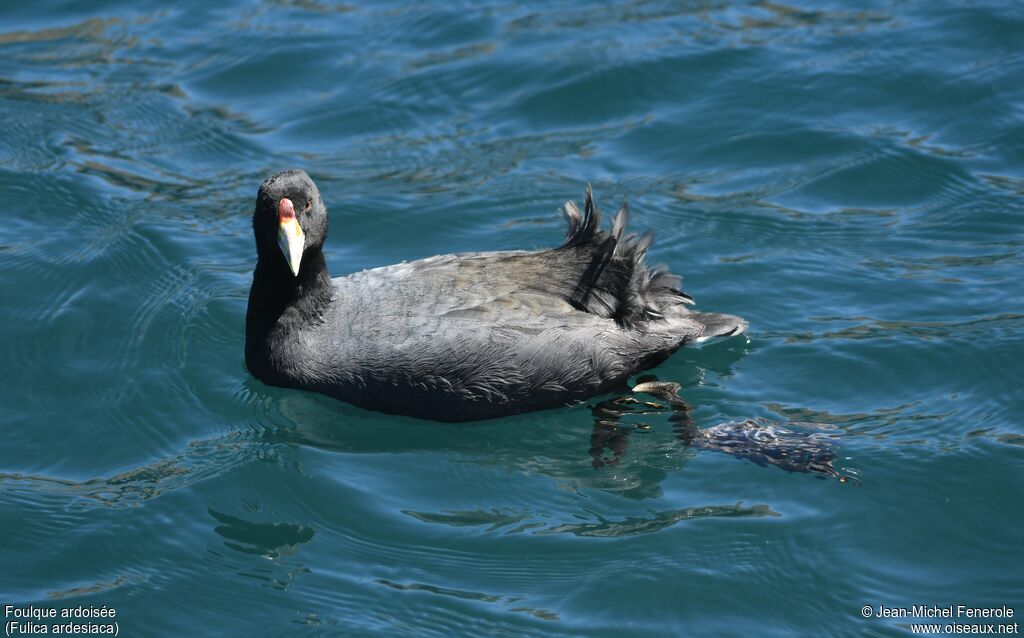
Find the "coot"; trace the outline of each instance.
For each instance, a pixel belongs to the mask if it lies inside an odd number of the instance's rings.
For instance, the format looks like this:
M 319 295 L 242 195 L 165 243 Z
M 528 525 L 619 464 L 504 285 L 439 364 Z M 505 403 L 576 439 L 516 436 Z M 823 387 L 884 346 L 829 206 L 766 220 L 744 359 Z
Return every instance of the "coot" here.
M 743 332 L 746 322 L 732 315 L 690 311 L 691 298 L 679 289 L 680 278 L 643 262 L 652 236 L 625 235 L 626 208 L 619 210 L 609 230 L 602 230 L 589 185 L 582 212 L 572 201 L 564 206 L 570 227 L 563 245 L 545 250 L 464 253 L 440 256 L 330 278 L 322 250 L 328 230 L 328 214 L 316 185 L 303 170 L 288 170 L 271 175 L 259 187 L 253 221 L 258 258 L 248 301 L 245 355 L 247 369 L 264 383 L 322 393 L 367 409 L 442 421 L 469 421 L 567 405 L 623 387 L 631 375 L 662 362 L 683 344 Z

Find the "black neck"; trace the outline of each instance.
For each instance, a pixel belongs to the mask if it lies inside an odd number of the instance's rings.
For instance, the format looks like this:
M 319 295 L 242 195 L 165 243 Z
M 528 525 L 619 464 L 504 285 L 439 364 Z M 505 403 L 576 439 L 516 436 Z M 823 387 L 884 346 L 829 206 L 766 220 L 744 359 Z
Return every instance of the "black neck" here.
M 269 333 L 277 327 L 287 331 L 300 329 L 307 324 L 319 322 L 331 300 L 331 282 L 322 251 L 317 247 L 303 253 L 299 274 L 293 276 L 281 254 L 261 254 L 258 259 L 250 292 L 246 322 L 246 360 L 250 368 L 266 360 Z M 277 325 L 282 322 L 293 323 L 295 326 Z

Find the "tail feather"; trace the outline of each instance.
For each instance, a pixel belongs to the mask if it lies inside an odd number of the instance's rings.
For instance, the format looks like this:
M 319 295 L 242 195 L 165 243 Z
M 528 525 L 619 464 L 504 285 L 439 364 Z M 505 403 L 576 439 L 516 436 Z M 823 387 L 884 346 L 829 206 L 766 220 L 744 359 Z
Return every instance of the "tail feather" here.
M 661 319 L 671 306 L 693 302 L 692 298 L 680 290 L 681 278 L 661 266 L 650 268 L 645 263 L 645 255 L 653 241 L 653 234 L 648 232 L 641 236 L 624 233 L 628 217 L 628 206 L 624 203 L 614 218 L 609 233 L 600 228 L 601 213 L 594 203 L 592 189 L 588 183 L 582 212 L 574 202 L 567 202 L 563 208 L 570 225 L 567 236 L 559 251 L 576 254 L 576 261 L 585 265 L 573 289 L 566 299 L 578 309 L 614 319 L 621 324 L 630 326 L 639 322 Z
M 653 241 L 653 234 L 649 232 L 640 236 L 625 233 L 629 207 L 624 203 L 613 220 L 609 233 L 600 228 L 601 213 L 594 203 L 592 188 L 588 183 L 582 212 L 574 202 L 566 202 L 564 209 L 569 225 L 566 241 L 556 250 L 571 257 L 571 262 L 580 265 L 575 281 L 565 295 L 566 300 L 580 310 L 614 319 L 622 325 L 629 327 L 647 322 L 662 320 L 683 315 L 704 325 L 704 338 L 742 332 L 746 325 L 741 319 L 727 315 L 704 314 L 705 322 L 691 315 L 683 305 L 693 304 L 694 299 L 681 290 L 681 277 L 670 272 L 663 266 L 649 267 L 645 262 L 645 256 Z
M 714 313 L 693 312 L 688 314 L 687 318 L 697 322 L 703 326 L 700 336 L 696 338 L 696 342 L 702 342 L 715 337 L 725 337 L 743 333 L 747 328 L 747 323 L 742 319 L 733 315 Z

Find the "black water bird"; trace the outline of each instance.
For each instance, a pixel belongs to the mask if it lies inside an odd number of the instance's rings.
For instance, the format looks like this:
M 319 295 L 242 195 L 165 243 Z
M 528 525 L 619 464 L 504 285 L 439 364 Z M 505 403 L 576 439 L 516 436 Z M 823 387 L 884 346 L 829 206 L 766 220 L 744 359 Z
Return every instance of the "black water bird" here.
M 250 373 L 268 384 L 319 392 L 368 409 L 442 421 L 469 421 L 567 405 L 623 387 L 631 375 L 661 363 L 683 344 L 743 332 L 746 322 L 732 315 L 690 311 L 691 298 L 679 289 L 680 278 L 643 262 L 652 236 L 624 235 L 627 209 L 620 209 L 608 231 L 600 229 L 600 215 L 588 186 L 582 212 L 572 201 L 564 205 L 570 229 L 563 245 L 546 250 L 460 253 L 382 267 L 330 279 L 322 250 L 328 229 L 328 214 L 316 185 L 304 171 L 290 170 L 271 175 L 259 187 L 253 221 L 258 258 L 247 307 L 245 359 Z

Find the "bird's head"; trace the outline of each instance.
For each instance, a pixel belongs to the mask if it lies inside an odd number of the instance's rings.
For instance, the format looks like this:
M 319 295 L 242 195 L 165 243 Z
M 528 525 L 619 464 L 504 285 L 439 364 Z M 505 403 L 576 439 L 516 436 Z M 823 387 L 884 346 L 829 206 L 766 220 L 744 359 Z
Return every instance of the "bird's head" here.
M 253 227 L 259 258 L 271 263 L 275 260 L 297 278 L 301 270 L 304 254 L 321 248 L 326 237 L 328 228 L 327 212 L 317 187 L 308 174 L 301 170 L 293 169 L 276 173 L 264 180 L 259 189 L 253 219 Z

